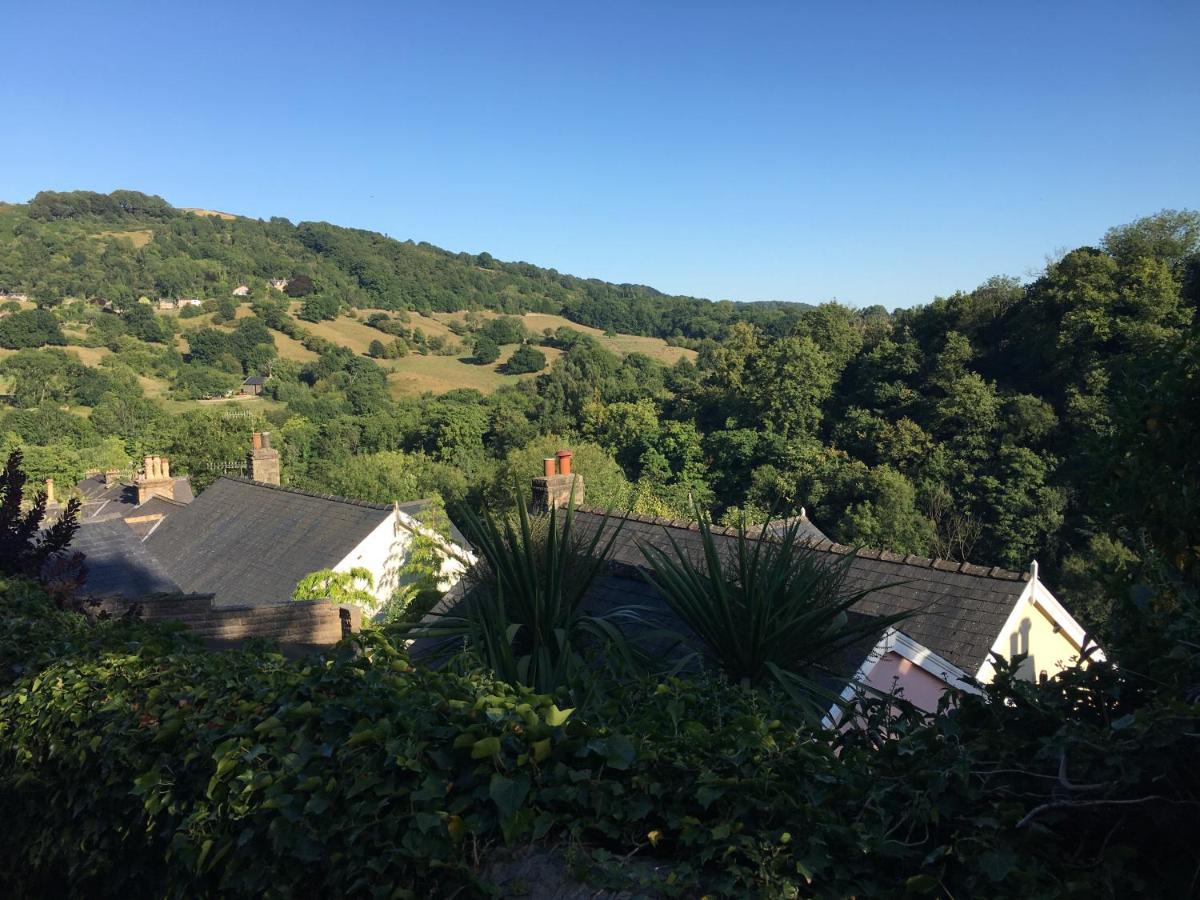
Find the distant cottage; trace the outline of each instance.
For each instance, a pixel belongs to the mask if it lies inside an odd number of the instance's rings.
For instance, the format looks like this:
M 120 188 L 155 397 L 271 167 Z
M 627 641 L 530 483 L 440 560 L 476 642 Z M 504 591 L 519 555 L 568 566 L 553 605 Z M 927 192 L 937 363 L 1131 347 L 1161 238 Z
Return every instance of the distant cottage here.
M 257 396 L 262 394 L 266 379 L 260 375 L 251 375 L 245 379 L 239 391 L 239 394 Z
M 249 293 L 249 286 L 245 284 L 240 284 L 232 290 L 231 295 L 237 297 L 246 297 Z

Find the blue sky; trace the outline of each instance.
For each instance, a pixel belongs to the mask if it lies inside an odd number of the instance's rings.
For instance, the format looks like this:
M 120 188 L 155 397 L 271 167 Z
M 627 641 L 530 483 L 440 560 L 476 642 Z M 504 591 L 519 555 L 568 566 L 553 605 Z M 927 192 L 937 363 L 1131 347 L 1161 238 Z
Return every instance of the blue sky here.
M 10 3 L 3 14 L 4 73 L 0 80 L 0 199 L 26 200 L 39 189 L 137 189 L 160 194 L 177 205 L 328 221 L 592 276 L 714 298 L 820 300 L 905 307 L 975 284 L 994 274 L 1029 275 L 1055 250 L 1096 242 L 1107 228 L 1166 207 L 1200 207 L 1200 3 L 545 3 Z

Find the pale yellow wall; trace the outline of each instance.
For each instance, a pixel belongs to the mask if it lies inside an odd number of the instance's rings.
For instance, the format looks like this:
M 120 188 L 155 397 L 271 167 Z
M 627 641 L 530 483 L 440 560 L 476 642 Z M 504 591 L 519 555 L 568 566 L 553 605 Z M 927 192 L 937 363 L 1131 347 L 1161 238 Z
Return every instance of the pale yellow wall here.
M 994 645 L 992 650 L 1010 659 L 1019 653 L 1028 655 L 1019 668 L 1020 677 L 1035 681 L 1043 671 L 1050 677 L 1073 664 L 1080 652 L 1080 647 L 1061 630 L 1056 631 L 1054 620 L 1027 596 L 1020 600 L 1015 612 Z M 984 664 L 977 677 L 982 682 L 990 681 L 994 674 L 990 661 Z

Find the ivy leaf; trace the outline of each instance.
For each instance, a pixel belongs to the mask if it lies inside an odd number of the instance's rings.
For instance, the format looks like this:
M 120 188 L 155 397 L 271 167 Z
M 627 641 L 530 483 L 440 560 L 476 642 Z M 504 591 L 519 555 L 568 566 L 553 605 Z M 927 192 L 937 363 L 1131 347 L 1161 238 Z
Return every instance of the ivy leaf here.
M 605 740 L 606 764 L 611 768 L 623 771 L 629 769 L 636 758 L 636 750 L 629 738 L 624 735 L 616 734 L 609 737 Z
M 983 853 L 979 859 L 979 867 L 992 882 L 1001 882 L 1012 872 L 1016 865 L 1017 861 L 1015 854 L 1007 850 L 999 850 Z
M 501 747 L 501 743 L 498 737 L 492 736 L 481 739 L 475 742 L 472 748 L 471 755 L 472 759 L 482 759 L 499 754 Z
M 565 710 L 560 710 L 557 706 L 552 704 L 549 710 L 546 714 L 546 723 L 552 727 L 558 727 L 565 723 L 570 716 L 574 712 L 574 708 L 569 708 Z
M 496 805 L 502 820 L 511 819 L 524 802 L 529 792 L 530 782 L 528 775 L 521 774 L 512 779 L 497 773 L 492 775 L 489 791 L 490 797 Z
M 719 799 L 725 792 L 725 788 L 706 785 L 702 785 L 696 792 L 696 798 L 703 808 L 707 810 L 715 800 Z
M 909 877 L 906 882 L 906 891 L 910 894 L 930 894 L 937 890 L 938 886 L 938 881 L 933 877 L 927 874 L 921 874 Z

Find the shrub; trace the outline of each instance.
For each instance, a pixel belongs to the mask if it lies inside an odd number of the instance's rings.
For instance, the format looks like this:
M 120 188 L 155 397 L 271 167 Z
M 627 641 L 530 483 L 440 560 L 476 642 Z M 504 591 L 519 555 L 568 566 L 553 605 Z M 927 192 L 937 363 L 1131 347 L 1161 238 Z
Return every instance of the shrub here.
M 485 365 L 493 363 L 498 359 L 500 351 L 497 343 L 485 335 L 481 335 L 475 338 L 473 356 L 474 362 L 481 365 Z
M 506 371 L 510 374 L 521 374 L 541 371 L 546 365 L 546 357 L 542 352 L 526 343 L 516 349 L 506 364 Z

